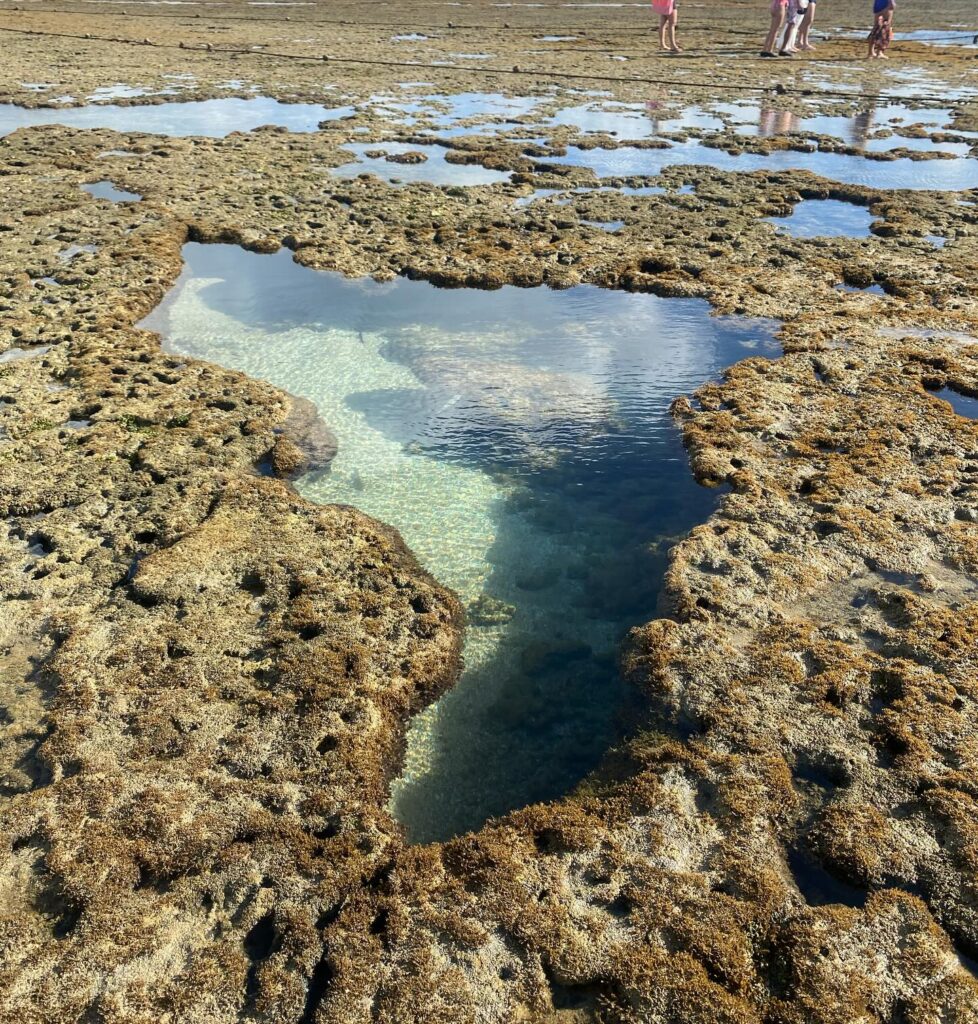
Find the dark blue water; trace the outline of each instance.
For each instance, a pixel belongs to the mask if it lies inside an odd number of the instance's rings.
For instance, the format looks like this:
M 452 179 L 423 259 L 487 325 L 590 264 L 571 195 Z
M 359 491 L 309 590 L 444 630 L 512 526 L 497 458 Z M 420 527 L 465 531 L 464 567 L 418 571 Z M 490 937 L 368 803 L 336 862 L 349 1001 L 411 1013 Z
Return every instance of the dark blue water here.
M 596 765 L 604 752 L 633 723 L 636 710 L 616 669 L 620 642 L 628 629 L 655 616 L 669 546 L 714 509 L 717 494 L 696 485 L 667 406 L 745 355 L 774 354 L 773 324 L 711 317 L 707 303 L 578 287 L 570 290 L 440 290 L 422 282 L 351 280 L 298 267 L 287 252 L 265 257 L 226 246 L 187 245 L 187 269 L 172 294 L 147 323 L 165 334 L 169 349 L 239 369 L 313 400 L 338 437 L 339 451 L 330 471 L 299 480 L 299 488 L 314 500 L 348 502 L 397 527 L 425 566 L 457 592 L 469 611 L 463 678 L 451 692 L 412 725 L 405 771 L 393 788 L 392 807 L 415 840 L 439 839 L 479 826 L 488 816 L 565 793 Z
M 970 396 L 946 387 L 932 392 L 937 397 L 950 404 L 958 415 L 972 419 L 978 419 L 978 398 Z

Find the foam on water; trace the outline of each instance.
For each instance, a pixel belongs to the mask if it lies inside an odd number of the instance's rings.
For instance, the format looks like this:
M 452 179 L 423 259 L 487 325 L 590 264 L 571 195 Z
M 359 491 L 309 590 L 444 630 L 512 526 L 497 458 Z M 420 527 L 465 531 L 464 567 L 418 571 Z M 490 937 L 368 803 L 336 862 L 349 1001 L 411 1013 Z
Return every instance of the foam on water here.
M 623 632 L 655 615 L 667 544 L 708 516 L 717 495 L 694 484 L 667 405 L 742 356 L 775 350 L 770 323 L 711 318 L 706 302 L 576 288 L 566 291 L 503 289 L 492 292 L 438 289 L 424 283 L 355 281 L 298 267 L 287 253 L 261 257 L 229 246 L 185 246 L 186 270 L 168 299 L 146 322 L 164 334 L 168 349 L 237 368 L 313 400 L 339 440 L 339 450 L 329 472 L 299 480 L 300 491 L 319 502 L 347 502 L 397 527 L 426 568 L 456 591 L 469 610 L 463 678 L 446 696 L 412 723 L 404 772 L 392 789 L 392 807 L 414 840 L 442 838 L 481 824 L 488 816 L 565 792 L 593 767 L 622 730 L 628 702 L 615 662 Z

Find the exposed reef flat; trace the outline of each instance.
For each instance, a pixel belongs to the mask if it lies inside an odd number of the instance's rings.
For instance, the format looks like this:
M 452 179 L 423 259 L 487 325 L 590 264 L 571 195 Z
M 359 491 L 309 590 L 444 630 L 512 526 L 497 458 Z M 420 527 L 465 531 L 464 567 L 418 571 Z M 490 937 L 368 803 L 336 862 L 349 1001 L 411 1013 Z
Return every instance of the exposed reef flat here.
M 978 813 L 978 425 L 935 394 L 978 395 L 977 196 L 842 185 L 804 172 L 671 167 L 655 178 L 604 179 L 559 160 L 569 136 L 546 136 L 540 169 L 512 136 L 452 151 L 516 175 L 510 182 L 464 189 L 328 175 L 349 160 L 350 124 L 303 135 L 270 130 L 218 139 L 185 139 L 50 126 L 13 133 L 0 144 L 0 585 L 0 1020 L 5 1022 L 460 1021 L 754 1022 L 768 1024 L 978 1021 Z M 729 486 L 716 514 L 673 549 L 663 616 L 631 634 L 622 669 L 648 699 L 647 725 L 566 800 L 524 809 L 447 844 L 411 847 L 384 808 L 409 718 L 455 681 L 463 617 L 455 597 L 424 573 L 393 531 L 350 508 L 312 505 L 293 492 L 287 478 L 332 456 L 329 429 L 283 392 L 234 372 L 161 352 L 157 336 L 136 327 L 177 278 L 184 241 L 231 241 L 263 252 L 287 245 L 306 266 L 382 278 L 404 273 L 452 286 L 593 284 L 709 299 L 717 310 L 782 318 L 783 357 L 750 359 L 674 406 L 699 481 Z M 488 69 L 342 67 L 215 53 L 223 38 L 246 48 L 313 36 L 310 52 L 390 53 L 395 32 L 459 33 L 453 53 L 493 52 L 512 65 L 586 73 L 598 55 L 521 55 L 542 33 L 586 36 L 646 50 L 637 10 L 399 5 L 395 24 L 368 5 L 296 7 L 229 6 L 181 9 L 66 4 L 68 14 L 1 7 L 7 98 L 23 102 L 59 61 L 65 94 L 82 97 L 117 80 L 153 89 L 179 64 L 201 97 L 244 74 L 270 96 L 321 100 L 324 78 L 354 107 L 405 76 L 437 80 L 446 95 L 489 83 Z M 810 68 L 639 56 L 647 72 L 712 79 L 716 100 L 731 100 L 742 83 L 802 86 Z M 788 238 L 764 220 L 820 197 L 857 203 L 874 217 L 869 237 Z M 895 50 L 956 88 L 968 85 L 970 51 L 902 42 Z M 696 12 L 687 39 L 743 48 L 733 14 L 717 29 Z M 108 179 L 143 200 L 116 204 L 84 194 L 79 185 Z M 357 142 L 412 134 L 369 113 Z M 926 4 L 906 2 L 901 27 L 934 27 Z M 820 66 L 829 85 L 882 72 Z M 955 98 L 952 129 L 974 128 L 975 107 Z M 840 21 L 861 25 L 864 4 L 838 3 Z M 593 83 L 629 101 L 645 86 Z M 850 101 L 828 93 L 819 110 L 837 115 Z M 853 42 L 834 40 L 819 55 L 849 56 Z M 506 91 L 527 91 L 539 80 L 510 75 Z M 967 5 L 949 4 L 948 25 L 967 18 Z M 664 189 L 641 196 L 596 185 Z M 139 39 L 108 45 L 85 34 Z M 519 206 L 536 189 L 561 192 Z M 610 233 L 586 221 L 623 222 Z

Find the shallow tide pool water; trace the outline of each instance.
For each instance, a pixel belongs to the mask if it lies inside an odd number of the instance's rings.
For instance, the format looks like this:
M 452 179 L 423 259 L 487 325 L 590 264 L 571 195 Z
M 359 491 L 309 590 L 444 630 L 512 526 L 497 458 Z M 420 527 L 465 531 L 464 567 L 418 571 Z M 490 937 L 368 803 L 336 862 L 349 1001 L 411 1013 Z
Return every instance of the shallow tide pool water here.
M 266 257 L 225 245 L 187 244 L 181 280 L 144 325 L 160 331 L 169 350 L 231 366 L 312 400 L 338 437 L 339 451 L 329 471 L 303 477 L 297 487 L 314 501 L 350 503 L 397 528 L 425 567 L 457 593 L 468 611 L 464 675 L 452 690 L 411 723 L 405 769 L 392 788 L 391 807 L 414 841 L 441 839 L 478 826 L 490 816 L 566 792 L 593 767 L 630 721 L 631 703 L 616 666 L 620 643 L 628 628 L 655 616 L 667 547 L 712 511 L 718 495 L 695 484 L 667 406 L 745 355 L 775 354 L 774 323 L 710 317 L 707 302 L 605 291 L 583 285 L 566 291 L 503 289 L 491 292 L 437 289 L 423 282 L 352 280 L 299 267 L 287 251 Z
M 0 137 L 20 128 L 49 124 L 56 124 L 78 128 L 103 128 L 123 132 L 140 132 L 177 137 L 196 136 L 223 137 L 235 131 L 249 131 L 268 124 L 284 127 L 293 132 L 314 132 L 322 121 L 339 119 L 354 113 L 351 107 L 327 107 L 318 104 L 300 103 L 290 104 L 266 97 L 232 98 L 139 105 L 94 104 L 67 108 L 26 108 L 12 104 L 0 104 Z
M 882 188 L 943 190 L 952 191 L 978 187 L 978 159 L 963 157 L 948 159 L 915 160 L 908 158 L 881 160 L 840 153 L 782 150 L 766 154 L 744 152 L 735 154 L 693 140 L 663 149 L 646 149 L 624 146 L 614 149 L 585 149 L 568 145 L 566 155 L 546 159 L 546 163 L 560 163 L 589 168 L 599 177 L 654 175 L 666 167 L 685 164 L 707 166 L 729 171 L 783 171 L 805 169 L 840 183 Z
M 875 218 L 866 207 L 843 201 L 827 199 L 823 200 L 802 200 L 795 205 L 790 215 L 783 217 L 770 217 L 765 219 L 780 231 L 797 238 L 834 237 L 869 237 L 870 227 Z

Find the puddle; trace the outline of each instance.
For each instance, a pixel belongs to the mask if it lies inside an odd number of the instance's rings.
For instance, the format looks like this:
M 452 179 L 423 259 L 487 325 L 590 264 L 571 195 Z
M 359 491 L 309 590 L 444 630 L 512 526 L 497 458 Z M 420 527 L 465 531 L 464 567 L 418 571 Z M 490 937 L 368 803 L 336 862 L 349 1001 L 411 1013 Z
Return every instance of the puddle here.
M 851 116 L 831 116 L 827 115 L 805 116 L 775 107 L 753 104 L 724 104 L 719 106 L 738 127 L 736 131 L 739 135 L 767 138 L 793 134 L 831 136 L 848 145 L 873 152 L 881 152 L 899 148 L 948 152 L 963 156 L 970 150 L 966 144 L 945 142 L 936 143 L 929 138 L 913 138 L 894 134 L 883 137 L 870 137 L 880 129 L 894 130 L 919 125 L 930 131 L 949 129 L 953 118 L 952 109 L 933 107 L 914 109 L 902 104 L 868 105 Z
M 884 296 L 886 293 L 880 285 L 875 284 L 862 288 L 844 283 L 840 283 L 835 286 L 835 290 L 850 293 L 870 294 Z
M 549 42 L 578 41 L 580 37 L 571 35 L 545 35 L 543 36 L 534 37 L 539 41 Z
M 656 131 L 655 125 L 646 115 L 644 109 L 633 105 L 624 110 L 610 109 L 609 105 L 586 104 L 562 109 L 544 123 L 553 126 L 569 126 L 586 133 L 604 133 L 626 139 L 638 140 L 650 138 Z
M 943 339 L 948 339 L 964 346 L 978 344 L 978 337 L 965 332 L 952 329 L 909 327 L 880 327 L 875 331 L 879 337 L 900 339 L 905 338 L 918 338 L 922 340 Z
M 98 102 L 111 99 L 132 98 L 137 98 L 153 94 L 151 90 L 145 88 L 128 86 L 120 83 L 110 86 L 97 87 L 87 98 L 90 102 Z
M 81 185 L 82 190 L 94 198 L 108 200 L 116 203 L 141 201 L 143 197 L 139 194 L 119 189 L 110 180 L 103 180 L 98 182 Z
M 167 350 L 234 367 L 313 400 L 340 444 L 329 471 L 298 480 L 300 492 L 319 502 L 346 502 L 397 527 L 425 567 L 456 592 L 468 609 L 464 677 L 440 702 L 412 722 L 405 771 L 393 786 L 392 807 L 414 841 L 442 838 L 478 826 L 490 815 L 564 793 L 592 768 L 622 728 L 627 690 L 616 669 L 617 648 L 626 629 L 654 615 L 667 544 L 709 515 L 718 496 L 694 483 L 667 405 L 758 347 L 775 352 L 772 323 L 712 318 L 707 303 L 579 287 L 568 290 L 439 290 L 423 282 L 352 280 L 296 266 L 287 251 L 264 257 L 228 245 L 184 246 L 185 270 L 165 303 L 144 324 L 165 334 Z
M 408 33 L 391 36 L 391 41 L 396 42 L 412 42 L 425 41 L 429 39 L 427 35 L 416 33 Z
M 837 237 L 848 237 L 857 238 L 870 236 L 870 226 L 875 219 L 867 208 L 843 201 L 829 200 L 802 200 L 796 204 L 791 214 L 785 217 L 767 217 L 766 221 L 777 227 L 778 231 L 796 238 Z
M 58 124 L 76 128 L 102 128 L 125 132 L 141 132 L 177 137 L 194 136 L 223 137 L 235 131 L 249 131 L 264 125 L 275 125 L 296 132 L 314 132 L 322 121 L 339 119 L 353 114 L 353 107 L 329 108 L 316 104 L 289 104 L 265 97 L 250 99 L 232 98 L 127 106 L 106 104 L 60 109 L 29 109 L 10 104 L 0 104 L 0 137 L 20 128 L 51 124 Z
M 602 229 L 608 232 L 616 232 L 624 226 L 625 221 L 607 221 L 581 220 L 580 223 L 586 225 Z
M 519 207 L 526 207 L 540 200 L 543 200 L 555 195 L 562 195 L 566 190 L 556 189 L 539 189 L 527 196 L 520 197 L 515 200 L 514 206 Z
M 947 239 L 946 237 L 933 234 L 927 234 L 923 236 L 934 248 L 943 249 L 947 243 Z
M 94 253 L 98 251 L 98 246 L 94 244 L 85 244 L 81 245 L 72 245 L 61 251 L 58 255 L 59 262 L 68 262 L 78 255 L 84 253 Z
M 706 166 L 728 171 L 780 171 L 806 169 L 840 183 L 882 188 L 952 191 L 978 187 L 978 160 L 969 158 L 917 161 L 907 158 L 879 161 L 852 155 L 821 152 L 804 153 L 786 150 L 768 154 L 741 153 L 737 155 L 693 141 L 674 145 L 667 149 L 642 149 L 625 146 L 610 150 L 568 147 L 566 156 L 549 158 L 544 162 L 568 164 L 590 168 L 599 177 L 622 177 L 657 174 L 662 168 L 684 164 Z
M 477 164 L 471 165 L 450 163 L 444 158 L 449 151 L 438 144 L 386 143 L 347 143 L 342 147 L 357 154 L 356 161 L 331 169 L 329 173 L 342 178 L 350 178 L 365 173 L 372 173 L 388 182 L 405 184 L 422 182 L 437 185 L 470 186 L 493 184 L 510 180 L 510 172 L 487 169 Z M 402 163 L 388 160 L 385 156 L 369 156 L 365 154 L 381 151 L 389 155 L 420 154 L 425 158 L 421 163 Z
M 934 396 L 950 404 L 956 413 L 960 416 L 972 419 L 978 419 L 978 398 L 970 396 L 946 387 L 942 389 L 931 392 Z
M 50 346 L 42 346 L 40 347 L 26 349 L 18 347 L 10 348 L 0 354 L 0 363 L 7 363 L 40 356 L 46 354 L 49 350 Z
M 944 46 L 961 46 L 969 48 L 978 48 L 978 30 L 916 30 L 905 32 L 894 32 L 894 40 L 913 41 Z

